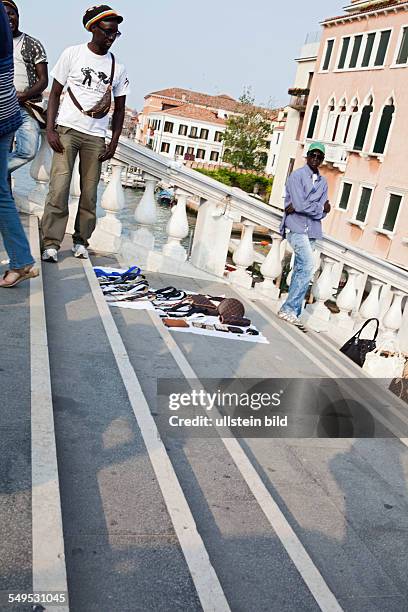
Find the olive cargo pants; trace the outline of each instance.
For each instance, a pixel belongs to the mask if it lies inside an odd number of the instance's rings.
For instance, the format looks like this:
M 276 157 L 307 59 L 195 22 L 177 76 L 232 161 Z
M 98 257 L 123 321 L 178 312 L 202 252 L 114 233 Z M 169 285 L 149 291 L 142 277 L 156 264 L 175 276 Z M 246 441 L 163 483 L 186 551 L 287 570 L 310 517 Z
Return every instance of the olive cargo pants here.
M 103 137 L 89 135 L 67 127 L 58 126 L 57 131 L 64 149 L 62 154 L 54 152 L 50 178 L 49 190 L 46 200 L 41 226 L 43 248 L 54 248 L 59 249 L 65 233 L 69 215 L 69 207 L 68 207 L 72 174 L 76 158 L 79 153 L 80 162 L 79 169 L 81 194 L 75 223 L 74 244 L 81 244 L 87 247 L 89 239 L 95 229 L 96 217 L 97 190 L 100 178 L 102 165 L 98 158 L 105 150 L 105 141 Z

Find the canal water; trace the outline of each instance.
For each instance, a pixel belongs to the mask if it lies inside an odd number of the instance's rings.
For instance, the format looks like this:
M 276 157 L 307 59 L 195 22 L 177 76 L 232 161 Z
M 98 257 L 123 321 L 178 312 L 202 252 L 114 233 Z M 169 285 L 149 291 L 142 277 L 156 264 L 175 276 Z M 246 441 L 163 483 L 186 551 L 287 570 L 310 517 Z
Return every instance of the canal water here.
M 143 194 L 143 189 L 124 188 L 125 200 L 125 208 L 120 212 L 119 217 L 123 225 L 123 236 L 129 235 L 131 231 L 137 229 L 137 225 L 134 218 L 135 209 Z M 157 209 L 158 217 L 156 225 L 152 230 L 155 237 L 155 248 L 160 249 L 167 241 L 166 227 L 171 214 L 170 207 L 158 204 Z M 16 192 L 20 195 L 27 196 L 35 186 L 35 182 L 31 177 L 29 171 L 29 165 L 27 165 L 14 173 Z M 195 226 L 196 216 L 188 212 L 189 234 L 181 243 L 188 250 Z M 100 207 L 100 203 L 106 184 L 101 180 L 98 190 L 98 194 L 97 217 L 104 216 L 104 210 Z

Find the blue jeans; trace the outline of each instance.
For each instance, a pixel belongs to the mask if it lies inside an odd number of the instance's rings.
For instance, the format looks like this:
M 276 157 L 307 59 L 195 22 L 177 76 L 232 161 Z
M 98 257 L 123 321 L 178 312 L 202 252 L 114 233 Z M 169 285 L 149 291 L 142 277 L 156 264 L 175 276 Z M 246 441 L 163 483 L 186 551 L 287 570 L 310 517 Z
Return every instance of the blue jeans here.
M 29 245 L 16 208 L 14 200 L 10 192 L 8 181 L 8 157 L 13 135 L 9 134 L 0 136 L 0 230 L 7 253 L 10 260 L 10 269 L 21 269 L 35 262 L 31 254 Z
M 315 239 L 309 238 L 307 234 L 301 233 L 288 232 L 287 239 L 293 250 L 295 255 L 292 276 L 287 299 L 281 308 L 281 310 L 299 317 L 302 311 L 303 302 L 313 275 L 314 267 L 313 252 L 315 243 Z
M 15 150 L 9 154 L 8 171 L 10 174 L 30 161 L 36 156 L 38 149 L 40 130 L 39 124 L 24 108 L 20 108 L 23 123 L 17 131 L 15 135 L 16 141 Z

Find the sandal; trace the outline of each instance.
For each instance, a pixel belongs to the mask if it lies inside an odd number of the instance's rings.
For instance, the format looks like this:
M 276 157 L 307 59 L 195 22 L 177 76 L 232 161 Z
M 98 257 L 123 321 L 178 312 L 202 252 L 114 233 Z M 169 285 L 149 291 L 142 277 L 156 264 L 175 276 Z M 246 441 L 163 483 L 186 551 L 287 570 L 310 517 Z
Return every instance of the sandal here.
M 3 278 L 0 282 L 0 287 L 5 288 L 9 288 L 13 287 L 17 285 L 21 282 L 27 280 L 31 278 L 35 278 L 39 276 L 39 271 L 37 268 L 33 268 L 33 266 L 29 266 L 19 269 L 9 269 L 4 273 Z M 14 276 L 14 279 L 7 280 L 9 276 Z

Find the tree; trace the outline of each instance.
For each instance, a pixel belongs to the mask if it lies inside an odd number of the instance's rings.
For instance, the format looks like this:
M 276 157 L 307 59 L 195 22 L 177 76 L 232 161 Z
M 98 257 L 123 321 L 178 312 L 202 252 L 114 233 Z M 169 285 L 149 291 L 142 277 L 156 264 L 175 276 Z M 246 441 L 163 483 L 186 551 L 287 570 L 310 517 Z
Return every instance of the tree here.
M 240 105 L 238 110 L 239 114 L 230 116 L 227 120 L 227 126 L 223 136 L 224 144 L 225 148 L 223 157 L 223 161 L 229 163 L 236 168 L 259 171 L 264 170 L 267 156 L 265 149 L 267 145 L 266 140 L 271 131 L 270 115 L 266 109 L 258 107 L 254 105 L 255 100 L 249 88 L 245 88 L 243 93 L 239 99 Z

